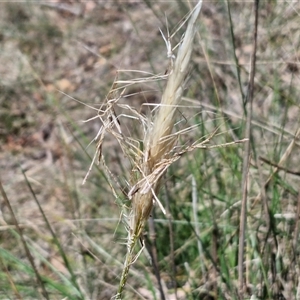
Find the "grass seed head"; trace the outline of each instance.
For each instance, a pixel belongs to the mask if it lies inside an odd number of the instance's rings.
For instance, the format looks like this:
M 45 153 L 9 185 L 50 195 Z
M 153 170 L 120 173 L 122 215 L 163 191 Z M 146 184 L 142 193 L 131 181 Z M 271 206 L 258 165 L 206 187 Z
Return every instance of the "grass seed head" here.
M 98 114 L 103 124 L 97 149 L 101 158 L 102 152 L 101 152 L 103 140 L 106 132 L 112 134 L 118 141 L 125 155 L 130 159 L 135 176 L 131 183 L 131 187 L 127 197 L 131 200 L 131 207 L 126 221 L 128 232 L 127 253 L 116 299 L 121 299 L 121 295 L 125 285 L 130 267 L 135 261 L 141 251 L 136 255 L 134 255 L 135 247 L 141 236 L 144 227 L 153 209 L 153 205 L 156 201 L 162 208 L 157 196 L 161 183 L 161 178 L 171 164 L 178 159 L 182 153 L 178 155 L 171 151 L 176 143 L 177 135 L 173 134 L 173 130 L 175 122 L 175 115 L 177 107 L 180 102 L 184 88 L 193 47 L 193 41 L 195 33 L 195 23 L 201 9 L 202 1 L 199 1 L 195 8 L 191 13 L 188 19 L 187 29 L 180 45 L 176 58 L 170 51 L 172 49 L 170 39 L 167 44 L 167 56 L 170 61 L 170 68 L 165 89 L 162 95 L 161 102 L 153 117 L 146 121 L 144 116 L 137 114 L 136 110 L 123 105 L 119 105 L 117 101 L 121 98 L 115 95 L 118 89 L 114 83 L 112 90 L 108 95 L 106 103 Z M 120 121 L 115 112 L 115 106 L 127 109 L 132 113 L 140 120 L 143 127 L 144 136 L 143 139 L 143 151 L 138 150 L 130 138 L 126 137 L 122 132 Z M 159 76 L 152 76 L 150 80 L 157 80 Z M 140 82 L 140 80 L 133 80 L 132 83 Z M 115 83 L 121 83 L 121 81 L 116 80 Z M 127 85 L 131 83 L 122 81 Z M 160 78 L 166 79 L 166 75 Z

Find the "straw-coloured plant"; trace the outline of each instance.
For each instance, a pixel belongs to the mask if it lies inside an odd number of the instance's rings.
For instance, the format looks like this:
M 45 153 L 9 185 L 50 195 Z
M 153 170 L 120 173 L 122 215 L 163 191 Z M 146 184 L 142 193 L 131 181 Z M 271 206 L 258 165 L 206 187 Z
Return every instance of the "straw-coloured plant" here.
M 170 165 L 178 156 L 171 151 L 176 141 L 176 134 L 172 134 L 174 123 L 174 115 L 178 104 L 181 98 L 184 86 L 184 81 L 186 77 L 193 46 L 193 40 L 195 33 L 195 24 L 201 8 L 202 1 L 199 1 L 191 15 L 187 29 L 183 40 L 179 48 L 177 58 L 173 62 L 174 58 L 169 40 L 167 43 L 169 50 L 168 54 L 170 61 L 170 67 L 167 84 L 163 93 L 159 109 L 154 118 L 153 122 L 146 121 L 143 141 L 144 147 L 144 151 L 136 151 L 132 149 L 135 153 L 133 157 L 133 167 L 136 171 L 136 182 L 134 182 L 128 194 L 128 198 L 132 201 L 131 211 L 128 217 L 128 231 L 127 254 L 116 299 L 120 299 L 124 287 L 126 283 L 130 265 L 136 260 L 137 256 L 134 252 L 135 247 L 141 236 L 144 227 L 152 210 L 155 201 L 159 202 L 157 195 L 160 185 L 160 179 Z M 125 142 L 120 135 L 122 145 Z
M 171 164 L 176 161 L 185 153 L 191 151 L 196 148 L 207 148 L 206 143 L 209 142 L 211 137 L 184 147 L 174 147 L 181 132 L 173 132 L 176 110 L 181 99 L 187 74 L 193 47 L 193 41 L 196 29 L 196 21 L 201 9 L 202 1 L 199 1 L 187 19 L 188 23 L 186 31 L 182 40 L 179 45 L 177 56 L 176 58 L 173 54 L 170 40 L 165 40 L 168 50 L 169 66 L 168 75 L 157 76 L 129 81 L 116 80 L 109 95 L 105 104 L 99 111 L 99 116 L 103 125 L 100 130 L 98 136 L 99 140 L 97 150 L 93 163 L 98 155 L 102 160 L 109 176 L 112 175 L 105 163 L 102 153 L 102 145 L 105 134 L 109 133 L 113 134 L 118 141 L 124 153 L 130 160 L 132 166 L 130 186 L 128 188 L 127 198 L 131 201 L 131 206 L 124 217 L 128 231 L 127 248 L 127 253 L 116 298 L 121 300 L 121 295 L 127 280 L 129 269 L 143 249 L 136 253 L 135 248 L 140 239 L 142 241 L 142 232 L 153 208 L 154 203 L 158 204 L 164 213 L 165 211 L 157 196 L 159 191 L 162 176 Z M 147 118 L 139 113 L 132 107 L 117 102 L 122 97 L 124 89 L 118 96 L 118 85 L 125 84 L 136 84 L 134 83 L 162 79 L 168 79 L 161 99 L 161 103 L 152 111 L 153 116 Z M 115 114 L 114 106 L 116 105 L 130 112 L 131 117 L 139 121 L 142 125 L 144 135 L 139 142 L 130 137 L 124 135 L 119 121 L 120 117 Z M 139 147 L 140 141 L 142 141 L 143 147 Z

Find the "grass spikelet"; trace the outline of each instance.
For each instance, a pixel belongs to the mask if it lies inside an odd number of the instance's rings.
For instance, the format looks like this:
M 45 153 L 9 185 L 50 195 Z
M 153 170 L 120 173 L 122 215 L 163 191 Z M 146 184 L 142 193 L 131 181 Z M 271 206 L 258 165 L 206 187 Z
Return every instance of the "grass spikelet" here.
M 201 2 L 199 2 L 192 15 L 183 41 L 179 49 L 177 58 L 173 65 L 173 58 L 170 57 L 171 70 L 164 93 L 161 100 L 161 104 L 152 126 L 149 127 L 145 137 L 145 150 L 143 154 L 141 170 L 143 180 L 139 184 L 139 189 L 132 198 L 133 220 L 131 227 L 133 230 L 133 235 L 139 236 L 143 227 L 149 216 L 152 209 L 154 192 L 156 194 L 160 179 L 169 164 L 167 161 L 169 157 L 171 148 L 173 147 L 175 137 L 169 137 L 172 131 L 174 123 L 174 115 L 176 107 L 180 100 L 182 95 L 184 80 L 187 74 L 188 68 L 193 46 L 193 41 L 195 30 L 195 23 L 196 19 L 199 14 L 201 6 Z

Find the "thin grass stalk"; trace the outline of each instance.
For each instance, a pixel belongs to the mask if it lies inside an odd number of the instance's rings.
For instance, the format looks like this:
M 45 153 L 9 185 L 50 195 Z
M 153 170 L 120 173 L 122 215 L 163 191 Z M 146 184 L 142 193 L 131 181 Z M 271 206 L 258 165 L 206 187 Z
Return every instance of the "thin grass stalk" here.
M 231 40 L 233 48 L 233 56 L 235 64 L 237 77 L 238 82 L 239 86 L 240 94 L 241 92 L 242 99 L 244 99 L 244 94 L 242 86 L 239 62 L 236 53 L 236 41 L 233 28 L 233 25 L 231 12 L 230 5 L 229 1 L 226 1 L 228 14 L 230 32 Z
M 7 266 L 4 262 L 2 258 L 0 256 L 0 260 L 1 270 L 3 266 L 4 273 L 5 272 L 7 277 L 12 290 L 14 294 L 16 299 L 22 299 L 22 298 L 13 280 L 12 276 L 11 276 Z
M 247 214 L 248 180 L 248 171 L 250 159 L 251 128 L 252 112 L 252 108 L 254 93 L 254 81 L 256 61 L 257 39 L 258 17 L 258 12 L 259 0 L 255 0 L 254 7 L 255 17 L 255 21 L 253 35 L 253 48 L 251 58 L 251 65 L 249 82 L 248 91 L 248 96 L 246 100 L 246 123 L 245 136 L 247 140 L 244 145 L 244 157 L 243 161 L 242 184 L 242 203 L 240 219 L 239 249 L 238 254 L 238 271 L 239 293 L 240 299 L 244 299 L 244 247 L 246 226 L 247 218 Z
M 298 242 L 299 226 L 299 218 L 296 218 L 295 231 L 294 230 L 293 244 L 294 256 L 296 259 L 297 248 Z M 296 216 L 299 216 L 300 214 L 300 187 L 298 191 L 297 204 L 297 212 Z
M 21 170 L 25 179 L 27 185 L 34 199 L 35 203 L 36 203 L 44 221 L 48 229 L 49 230 L 54 242 L 56 245 L 65 265 L 69 272 L 71 277 L 71 281 L 73 285 L 77 290 L 80 296 L 80 299 L 84 299 L 83 293 L 82 292 L 76 280 L 76 277 L 71 266 L 64 250 L 60 242 L 49 221 L 44 212 L 44 211 L 39 202 L 34 191 L 33 190 L 31 185 L 23 169 L 21 167 Z
M 165 185 L 165 189 L 166 209 L 166 216 L 168 221 L 170 246 L 170 257 L 172 273 L 171 275 L 172 281 L 172 286 L 174 290 L 175 299 L 178 300 L 177 289 L 176 275 L 177 271 L 176 272 L 175 254 L 174 237 L 173 222 L 171 212 L 170 198 L 168 188 L 166 184 Z
M 267 234 L 265 236 L 264 241 L 261 248 L 261 253 L 264 253 L 265 251 L 266 246 L 270 244 L 269 237 L 271 233 L 273 236 L 274 242 L 274 246 L 277 253 L 279 244 L 278 242 L 276 228 L 276 224 L 269 208 L 268 199 L 267 200 L 266 190 L 267 186 L 264 183 L 262 175 L 262 169 L 258 159 L 257 157 L 256 162 L 258 169 L 258 173 L 260 180 L 260 192 L 264 210 L 264 219 L 266 223 L 267 230 Z
M 198 237 L 200 237 L 200 229 L 198 219 L 198 214 L 197 216 L 198 209 L 197 205 L 198 199 L 197 187 L 195 178 L 192 174 L 192 203 L 193 213 L 193 217 L 195 224 L 195 231 Z M 197 246 L 198 248 L 200 265 L 203 276 L 205 275 L 205 271 L 204 260 L 205 262 L 202 244 L 200 239 L 197 239 Z
M 161 300 L 165 300 L 166 299 L 163 288 L 159 268 L 159 267 L 157 252 L 156 235 L 154 219 L 153 213 L 149 219 L 148 223 L 149 233 L 149 238 L 151 245 L 149 251 L 150 249 L 151 260 L 156 278 L 157 279 L 158 287 L 160 292 L 160 296 Z
M 183 91 L 193 47 L 193 41 L 196 29 L 196 21 L 201 9 L 202 1 L 199 1 L 192 13 L 190 17 L 185 35 L 179 48 L 177 57 L 174 61 L 173 54 L 169 58 L 171 67 L 166 87 L 162 96 L 161 104 L 153 122 L 153 126 L 149 125 L 148 129 L 144 137 L 144 141 L 145 149 L 140 158 L 136 163 L 136 167 L 140 177 L 133 186 L 128 195 L 132 202 L 131 213 L 129 217 L 129 229 L 128 234 L 127 253 L 116 298 L 120 300 L 127 280 L 130 267 L 135 261 L 140 253 L 135 254 L 134 250 L 141 236 L 144 227 L 149 217 L 153 207 L 154 199 L 158 200 L 156 196 L 159 190 L 162 176 L 173 161 L 171 151 L 176 141 L 176 137 L 171 135 L 174 126 L 175 118 L 175 112 L 180 101 Z
M 37 283 L 40 286 L 42 295 L 45 299 L 49 299 L 49 295 L 47 291 L 43 280 L 41 275 L 40 274 L 37 269 L 34 261 L 24 237 L 22 230 L 20 227 L 9 200 L 3 187 L 1 179 L 0 180 L 0 191 L 5 202 L 11 214 L 14 223 L 18 232 L 26 253 L 26 255 L 31 265 L 36 277 Z

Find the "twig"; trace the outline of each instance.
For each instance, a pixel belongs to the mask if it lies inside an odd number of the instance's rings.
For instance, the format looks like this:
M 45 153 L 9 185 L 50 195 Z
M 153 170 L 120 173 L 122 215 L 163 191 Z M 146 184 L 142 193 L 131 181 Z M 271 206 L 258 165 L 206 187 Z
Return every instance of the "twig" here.
M 278 164 L 274 163 L 267 159 L 260 156 L 259 159 L 260 160 L 270 165 L 275 167 L 279 170 L 281 170 L 285 171 L 285 172 L 293 175 L 300 176 L 300 171 L 296 171 L 290 170 L 286 168 L 281 166 Z

